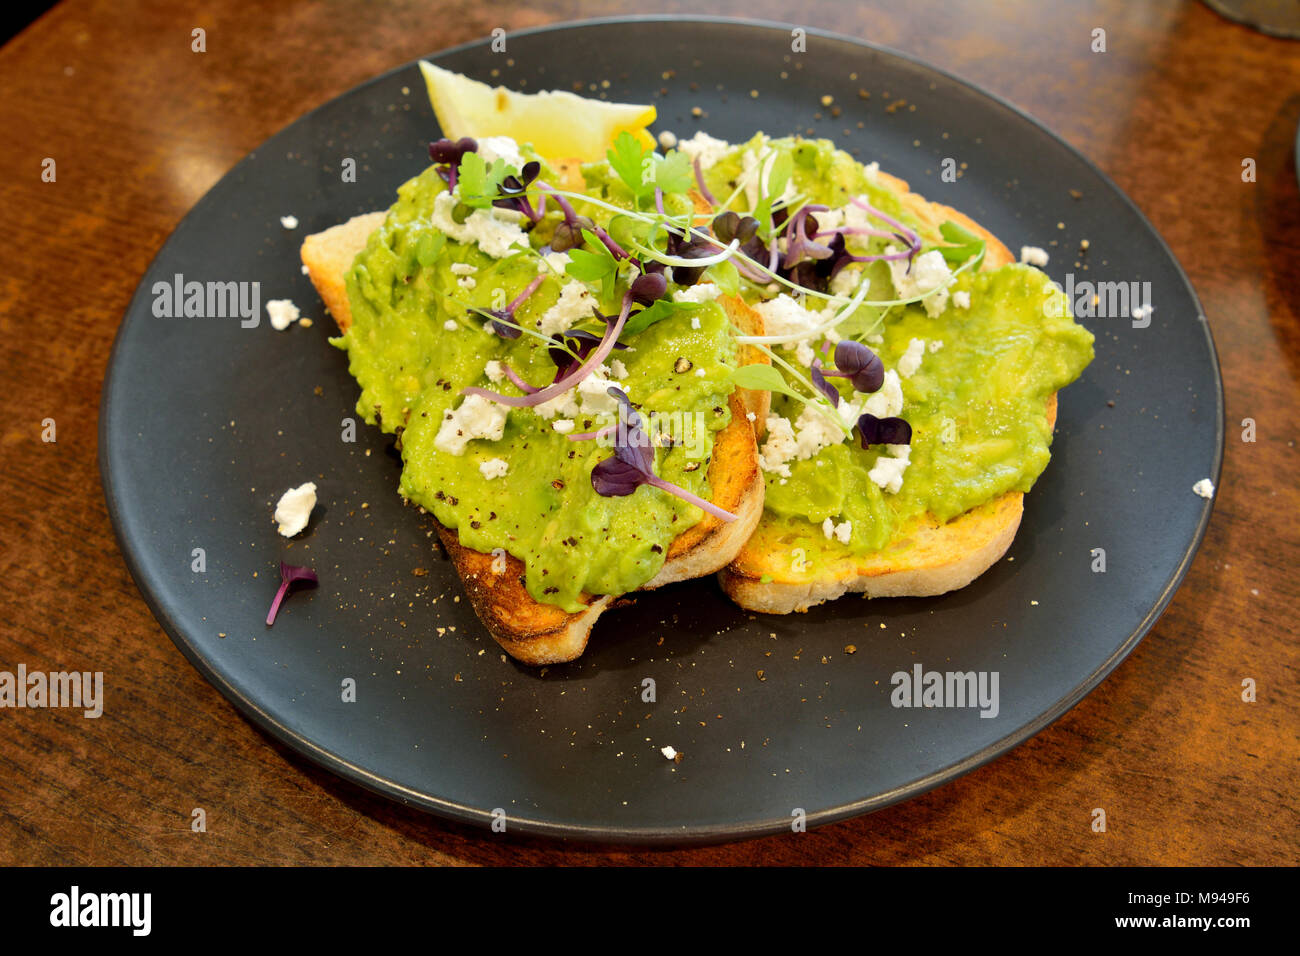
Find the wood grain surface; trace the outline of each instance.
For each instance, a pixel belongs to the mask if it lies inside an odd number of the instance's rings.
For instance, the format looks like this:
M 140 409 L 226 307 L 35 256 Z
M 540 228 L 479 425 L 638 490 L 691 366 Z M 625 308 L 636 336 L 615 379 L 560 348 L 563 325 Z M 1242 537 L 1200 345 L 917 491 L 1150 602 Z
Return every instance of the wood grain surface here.
M 0 668 L 113 670 L 112 705 L 95 721 L 66 710 L 0 710 L 0 864 L 555 864 L 578 863 L 837 864 L 1294 864 L 1298 862 L 1297 564 L 1300 559 L 1300 457 L 1300 212 L 1294 146 L 1300 114 L 1300 46 L 1223 20 L 1199 2 L 996 3 L 731 0 L 705 7 L 698 3 L 420 0 L 400 3 L 181 3 L 66 0 L 0 50 L 0 376 L 7 409 L 0 424 Z M 503 29 L 626 12 L 702 12 L 789 20 L 882 43 L 917 55 L 1003 96 L 1040 119 L 1101 165 L 1151 218 L 1193 280 L 1215 334 L 1226 384 L 1228 433 L 1224 474 L 1206 542 L 1171 607 L 1133 655 L 1088 698 L 1047 731 L 992 764 L 909 803 L 809 833 L 692 850 L 614 850 L 505 838 L 446 823 L 372 795 L 319 770 L 255 730 L 184 660 L 150 614 L 127 573 L 111 532 L 96 467 L 98 398 L 113 336 L 140 275 L 182 215 L 244 154 L 304 112 L 402 61 Z M 190 809 L 207 807 L 208 833 L 190 832 Z M 41 182 L 42 158 L 57 157 L 57 183 Z M 192 28 L 207 30 L 207 54 L 190 52 Z M 1107 53 L 1089 51 L 1094 27 L 1107 30 Z M 1106 808 L 1108 832 L 1091 831 L 1092 808 Z M 44 418 L 57 420 L 57 443 L 41 442 Z M 1257 681 L 1258 701 L 1241 701 L 1241 681 Z M 1240 421 L 1256 420 L 1257 441 L 1242 442 Z M 1242 183 L 1242 159 L 1256 160 L 1257 181 Z

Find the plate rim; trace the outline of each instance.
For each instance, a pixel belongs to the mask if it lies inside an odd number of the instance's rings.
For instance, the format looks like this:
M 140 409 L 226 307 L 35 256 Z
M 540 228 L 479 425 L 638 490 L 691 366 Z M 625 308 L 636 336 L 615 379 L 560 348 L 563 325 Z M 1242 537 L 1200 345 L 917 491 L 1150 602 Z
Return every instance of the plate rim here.
M 493 822 L 490 811 L 421 792 L 358 766 L 285 726 L 216 671 L 142 583 L 144 570 L 124 531 L 119 492 L 111 472 L 108 423 L 113 409 L 112 390 L 126 323 L 144 292 L 144 280 L 187 220 L 228 177 L 263 150 L 269 141 L 337 101 L 409 69 L 421 59 L 436 61 L 493 42 L 485 37 L 434 51 L 398 65 L 346 89 L 279 128 L 236 162 L 186 211 L 150 260 L 120 322 L 106 364 L 99 406 L 97 463 L 108 514 L 118 547 L 131 578 L 152 615 L 189 663 L 251 723 L 317 766 L 363 789 L 454 823 L 480 828 Z M 1163 236 L 1131 198 L 1086 155 L 1038 119 L 999 95 L 908 52 L 847 34 L 774 20 L 691 14 L 638 14 L 563 21 L 509 32 L 508 36 L 531 36 L 580 28 L 655 23 L 697 23 L 768 31 L 802 29 L 808 35 L 861 47 L 936 74 L 999 106 L 1052 139 L 1074 156 L 1124 203 L 1157 242 L 1195 306 L 1209 352 L 1214 390 L 1215 443 L 1211 480 L 1220 483 L 1227 421 L 1221 368 L 1212 330 L 1196 290 Z M 1070 711 L 1127 658 L 1160 618 L 1182 584 L 1202 544 L 1213 512 L 1214 498 L 1206 501 L 1192 539 L 1156 601 L 1129 635 L 1091 673 L 1046 711 L 969 756 L 891 790 L 807 814 L 807 825 L 815 827 L 861 816 L 925 793 L 969 773 L 1031 739 Z M 703 845 L 746 840 L 783 833 L 791 824 L 787 817 L 678 828 L 595 826 L 532 818 L 509 815 L 510 833 L 608 846 Z

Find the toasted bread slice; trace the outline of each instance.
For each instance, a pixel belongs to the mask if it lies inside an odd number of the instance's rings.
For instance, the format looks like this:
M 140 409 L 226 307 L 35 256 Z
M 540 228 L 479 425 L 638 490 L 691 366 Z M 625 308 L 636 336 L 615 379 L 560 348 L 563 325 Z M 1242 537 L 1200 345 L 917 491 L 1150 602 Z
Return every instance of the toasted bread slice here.
M 620 597 L 581 595 L 587 609 L 575 614 L 535 600 L 524 587 L 524 563 L 507 554 L 503 571 L 493 571 L 494 557 L 462 546 L 456 531 L 435 522 L 439 536 L 466 588 L 470 602 L 488 630 L 507 653 L 525 664 L 540 665 L 572 661 L 584 652 L 595 620 Z M 748 415 L 765 416 L 767 394 L 737 389 L 729 399 L 731 422 L 716 434 L 707 473 L 715 504 L 739 516 L 731 523 L 708 514 L 672 542 L 659 573 L 643 587 L 647 589 L 716 572 L 734 558 L 755 529 L 763 510 L 764 481 L 758 466 L 755 432 Z M 383 223 L 384 212 L 362 215 L 303 240 L 301 258 L 313 283 L 341 330 L 347 331 L 352 319 L 344 277 L 372 231 Z M 737 298 L 722 301 L 734 325 L 750 334 L 762 334 L 762 318 Z
M 844 547 L 827 545 L 827 558 L 811 573 L 796 573 L 788 556 L 795 544 L 783 540 L 778 524 L 762 521 L 740 554 L 718 575 L 725 592 L 744 609 L 772 613 L 799 612 L 852 591 L 871 597 L 930 596 L 965 587 L 1004 555 L 1016 533 L 1023 513 L 1023 493 L 1009 492 L 945 523 L 929 513 L 900 528 L 884 550 L 857 556 Z M 906 182 L 880 172 L 878 176 L 900 195 L 904 206 L 921 222 L 923 234 L 938 235 L 939 224 L 952 219 L 987 242 L 983 269 L 993 269 L 1016 261 L 1004 243 L 961 212 L 913 194 Z M 1054 426 L 1057 404 L 1055 393 L 1047 399 L 1048 426 Z

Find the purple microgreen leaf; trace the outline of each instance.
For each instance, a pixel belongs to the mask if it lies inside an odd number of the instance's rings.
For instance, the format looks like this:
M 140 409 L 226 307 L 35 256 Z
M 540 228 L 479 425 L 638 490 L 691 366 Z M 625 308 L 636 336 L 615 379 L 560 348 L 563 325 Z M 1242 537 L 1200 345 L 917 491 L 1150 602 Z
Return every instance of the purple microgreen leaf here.
M 834 386 L 829 383 L 823 373 L 821 360 L 814 357 L 810 370 L 810 377 L 814 386 L 826 396 L 833 406 L 838 407 L 841 396 Z
M 900 417 L 879 418 L 869 413 L 863 413 L 858 419 L 856 424 L 860 434 L 861 446 L 865 449 L 875 444 L 907 445 L 911 443 L 912 432 L 910 424 Z
M 445 138 L 429 144 L 429 159 L 436 164 L 442 164 L 458 166 L 466 152 L 477 152 L 477 143 L 473 138 L 464 137 L 455 141 Z
M 591 471 L 591 484 L 596 493 L 604 497 L 623 497 L 631 494 L 646 481 L 644 473 L 637 467 L 615 456 L 611 456 L 597 464 Z
M 663 298 L 667 292 L 667 279 L 660 273 L 644 273 L 631 282 L 630 289 L 634 302 L 644 306 L 649 306 L 657 300 Z
M 884 368 L 882 362 L 875 352 L 865 345 L 845 338 L 835 346 L 835 362 L 837 370 L 836 374 L 849 378 L 855 389 L 860 392 L 873 393 L 880 389 L 884 381 Z
M 318 578 L 315 572 L 309 568 L 290 565 L 281 560 L 280 565 L 281 583 L 269 611 L 266 621 L 267 626 L 272 626 L 277 616 L 280 607 L 294 585 L 299 583 L 309 586 L 317 586 Z
M 476 394 L 495 402 L 510 407 L 535 407 L 563 393 L 586 378 L 603 363 L 605 359 L 614 348 L 628 318 L 632 302 L 630 294 L 624 294 L 622 302 L 621 311 L 616 321 L 608 327 L 601 343 L 577 369 L 550 385 L 534 393 L 521 397 L 503 395 L 484 388 L 472 387 L 462 389 L 461 395 Z

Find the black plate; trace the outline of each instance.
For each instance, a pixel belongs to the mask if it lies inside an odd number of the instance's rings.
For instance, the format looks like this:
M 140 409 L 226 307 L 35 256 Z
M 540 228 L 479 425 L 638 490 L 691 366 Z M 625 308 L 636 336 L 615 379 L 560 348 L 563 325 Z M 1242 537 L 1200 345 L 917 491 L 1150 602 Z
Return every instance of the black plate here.
M 436 126 L 414 63 L 372 80 L 295 122 L 241 162 L 188 214 L 151 265 L 126 315 L 112 356 L 101 415 L 102 469 L 110 511 L 130 568 L 152 610 L 187 658 L 258 726 L 342 776 L 407 803 L 483 825 L 504 809 L 508 830 L 615 841 L 706 841 L 781 832 L 802 808 L 810 825 L 852 816 L 904 799 L 967 772 L 1028 738 L 1070 709 L 1131 651 L 1172 597 L 1206 528 L 1211 504 L 1191 492 L 1198 478 L 1218 479 L 1223 429 L 1222 393 L 1213 344 L 1193 290 L 1159 235 L 1107 178 L 1060 139 L 1006 103 L 911 58 L 849 39 L 808 31 L 806 53 L 792 53 L 790 27 L 678 18 L 654 22 L 600 21 L 510 35 L 506 55 L 477 43 L 437 55 L 440 65 L 528 90 L 610 81 L 609 98 L 656 103 L 660 128 L 743 140 L 760 128 L 775 135 L 812 128 L 973 216 L 1010 244 L 1047 246 L 1054 278 L 1150 282 L 1155 309 L 1149 329 L 1122 318 L 1088 320 L 1097 336 L 1097 361 L 1062 396 L 1052 463 L 1031 494 L 1011 555 L 966 589 L 938 599 L 841 600 L 803 615 L 756 617 L 738 611 L 709 578 L 673 587 L 604 617 L 581 661 L 540 674 L 504 660 L 467 605 L 452 570 L 428 540 L 429 524 L 395 494 L 398 472 L 379 433 L 362 426 L 353 445 L 339 439 L 358 392 L 296 254 L 302 236 L 391 202 L 396 186 L 423 167 Z M 242 328 L 238 319 L 155 319 L 152 286 L 179 273 L 194 281 L 260 280 L 262 301 L 289 296 L 318 321 L 309 329 Z M 928 670 L 999 672 L 1000 714 L 987 720 L 971 709 L 893 709 L 891 675 L 919 662 Z M 273 630 L 263 624 L 283 550 L 270 517 L 280 491 L 314 478 L 322 500 L 306 538 L 283 553 L 320 571 L 320 590 L 294 594 Z M 964 171 L 954 184 L 939 179 L 945 156 Z M 340 182 L 343 158 L 357 160 L 357 183 Z M 829 92 L 844 111 L 833 120 L 818 102 Z M 1072 266 L 1081 239 L 1090 240 L 1086 270 Z M 357 702 L 341 703 L 343 679 L 357 681 Z M 1105 548 L 1107 573 L 1092 572 L 1094 548 Z M 204 548 L 206 573 L 192 572 L 193 548 Z M 642 701 L 644 679 L 656 681 L 656 703 Z M 283 214 L 300 218 L 296 232 L 280 227 Z M 679 764 L 664 759 L 664 745 L 684 754 Z

